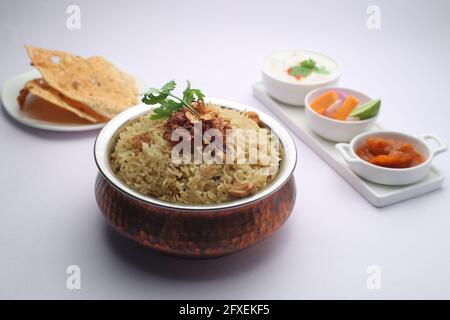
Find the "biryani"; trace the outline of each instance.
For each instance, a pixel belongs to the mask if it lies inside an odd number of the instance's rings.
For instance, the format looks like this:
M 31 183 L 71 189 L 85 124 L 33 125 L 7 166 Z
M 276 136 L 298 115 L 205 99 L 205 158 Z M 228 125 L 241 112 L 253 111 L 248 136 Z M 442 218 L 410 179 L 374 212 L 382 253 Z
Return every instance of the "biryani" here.
M 163 110 L 154 108 L 149 114 L 143 115 L 125 125 L 118 134 L 110 156 L 110 164 L 118 178 L 135 191 L 165 201 L 182 204 L 216 204 L 250 196 L 267 186 L 277 175 L 282 155 L 277 139 L 261 122 L 257 113 L 234 110 L 207 103 L 200 99 L 194 100 L 189 101 L 190 109 L 184 106 L 173 111 L 166 117 L 161 117 Z M 184 162 L 174 161 L 173 151 L 180 140 L 172 141 L 174 129 L 183 129 L 190 133 L 192 138 L 195 125 L 201 125 L 203 134 L 207 128 L 224 133 L 222 161 L 193 161 L 194 156 L 183 154 Z M 201 146 L 202 152 L 212 143 L 202 136 Z M 238 133 L 256 132 L 262 139 L 249 139 L 247 134 Z M 235 155 L 240 154 L 244 156 L 244 161 Z M 250 159 L 254 154 L 258 155 L 257 159 Z M 234 154 L 232 161 L 227 158 Z M 215 149 L 211 154 L 218 155 Z M 193 145 L 191 140 L 188 145 Z

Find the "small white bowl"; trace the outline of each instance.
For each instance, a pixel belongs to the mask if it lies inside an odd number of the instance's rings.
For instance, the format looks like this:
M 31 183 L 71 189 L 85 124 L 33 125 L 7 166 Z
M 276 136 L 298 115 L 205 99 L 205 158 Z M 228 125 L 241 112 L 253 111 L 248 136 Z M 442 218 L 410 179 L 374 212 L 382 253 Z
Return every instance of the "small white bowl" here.
M 319 87 L 335 85 L 338 83 L 342 70 L 340 66 L 335 60 L 324 54 L 307 50 L 288 50 L 271 54 L 264 59 L 262 67 L 262 78 L 265 89 L 269 95 L 279 101 L 292 105 L 303 106 L 306 95 L 311 91 Z M 271 61 L 279 61 L 279 67 L 282 71 L 300 62 L 299 59 L 293 57 L 313 58 L 328 62 L 330 66 L 334 66 L 335 71 L 333 72 L 323 80 L 313 81 L 309 83 L 305 83 L 297 82 L 270 68 Z
M 346 92 L 347 94 L 355 96 L 360 102 L 362 104 L 373 99 L 361 92 L 347 88 L 337 87 L 326 87 L 316 89 L 308 94 L 305 99 L 305 109 L 306 121 L 315 133 L 328 140 L 335 142 L 347 142 L 357 135 L 371 129 L 376 121 L 378 115 L 365 120 L 353 121 L 345 121 L 333 119 L 320 114 L 313 110 L 310 105 L 315 99 L 327 91 L 338 90 Z
M 361 134 L 354 138 L 349 144 L 345 143 L 340 143 L 335 146 L 353 171 L 360 176 L 370 181 L 381 184 L 388 185 L 405 185 L 414 183 L 424 178 L 430 170 L 432 159 L 437 155 L 447 150 L 447 145 L 437 136 L 430 133 L 421 135 L 417 137 L 415 136 L 393 131 L 375 131 Z M 358 157 L 355 150 L 366 141 L 367 137 L 380 137 L 388 139 L 400 140 L 412 144 L 415 149 L 424 157 L 425 161 L 417 166 L 406 168 L 388 168 L 374 165 Z M 436 147 L 430 147 L 426 140 L 434 140 Z

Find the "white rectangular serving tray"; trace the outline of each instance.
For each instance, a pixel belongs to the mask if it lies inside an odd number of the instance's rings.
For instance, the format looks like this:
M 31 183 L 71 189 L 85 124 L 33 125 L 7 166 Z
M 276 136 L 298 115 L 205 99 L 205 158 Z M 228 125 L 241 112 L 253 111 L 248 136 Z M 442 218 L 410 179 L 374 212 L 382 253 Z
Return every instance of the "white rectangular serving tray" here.
M 353 172 L 335 148 L 335 143 L 324 139 L 314 133 L 306 123 L 304 107 L 293 106 L 287 105 L 273 99 L 265 92 L 263 84 L 259 82 L 253 85 L 253 92 L 256 98 L 265 105 L 288 126 L 291 131 L 295 134 L 324 160 L 351 185 L 371 203 L 377 207 L 382 207 L 424 194 L 441 187 L 445 176 L 433 166 L 428 175 L 423 179 L 415 184 L 404 186 L 390 186 L 373 183 L 366 180 L 360 177 Z M 382 129 L 379 125 L 376 129 Z

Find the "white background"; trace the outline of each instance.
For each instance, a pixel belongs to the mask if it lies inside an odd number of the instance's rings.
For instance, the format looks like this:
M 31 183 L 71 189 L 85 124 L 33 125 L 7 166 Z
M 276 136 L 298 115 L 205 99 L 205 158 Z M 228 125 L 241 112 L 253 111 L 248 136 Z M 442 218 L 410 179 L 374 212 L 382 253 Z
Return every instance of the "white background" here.
M 249 249 L 224 258 L 208 260 L 187 260 L 165 256 L 141 247 L 119 236 L 108 227 L 96 206 L 93 187 L 97 170 L 93 161 L 92 148 L 96 132 L 73 134 L 50 133 L 27 128 L 14 122 L 2 111 L 0 117 L 0 298 L 250 298 L 255 299 L 266 298 L 450 298 L 450 205 L 448 183 L 439 191 L 382 209 L 375 209 L 298 139 L 299 163 L 295 173 L 298 190 L 297 202 L 291 218 L 274 236 Z M 450 143 L 450 36 L 450 1 L 444 1 L 190 1 L 0 1 L 0 83 L 30 67 L 23 45 L 27 43 L 46 48 L 66 50 L 83 55 L 102 55 L 156 87 L 173 78 L 180 81 L 188 80 L 211 96 L 223 97 L 265 109 L 251 94 L 251 85 L 260 78 L 259 69 L 263 56 L 280 49 L 303 48 L 321 51 L 333 57 L 343 65 L 342 85 L 364 91 L 383 100 L 380 122 L 384 127 L 412 133 L 434 132 Z M 82 289 L 70 291 L 66 287 L 66 266 L 78 264 L 82 271 Z M 381 7 L 381 30 L 369 30 L 366 26 L 366 8 L 373 3 Z M 382 270 L 382 290 L 368 290 L 366 268 L 377 264 Z M 71 3 L 81 7 L 81 30 L 68 30 L 66 8 Z M 435 160 L 436 166 L 449 175 L 449 154 L 444 154 Z

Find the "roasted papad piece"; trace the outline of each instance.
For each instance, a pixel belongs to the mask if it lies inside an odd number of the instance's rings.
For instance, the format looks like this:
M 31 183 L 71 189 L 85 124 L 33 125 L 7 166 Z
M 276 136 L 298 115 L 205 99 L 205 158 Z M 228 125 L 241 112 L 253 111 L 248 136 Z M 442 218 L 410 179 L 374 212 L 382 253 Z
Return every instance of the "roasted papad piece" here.
M 106 118 L 97 114 L 93 113 L 91 109 L 85 106 L 78 102 L 70 100 L 54 89 L 50 87 L 46 84 L 44 80 L 40 79 L 34 79 L 27 82 L 24 87 L 20 92 L 18 99 L 19 105 L 23 108 L 29 93 L 30 93 L 51 103 L 55 106 L 66 110 L 73 113 L 79 117 L 87 120 L 94 123 L 99 122 L 107 121 Z
M 103 58 L 96 56 L 87 58 L 83 58 L 63 51 L 49 50 L 34 47 L 27 45 L 26 48 L 33 65 L 39 70 L 42 75 L 43 79 L 47 85 L 58 92 L 64 97 L 83 106 L 92 110 L 92 112 L 82 111 L 88 114 L 96 114 L 100 116 L 104 119 L 109 119 L 129 107 L 138 103 L 138 91 L 136 81 L 134 78 L 119 70 L 112 64 Z

